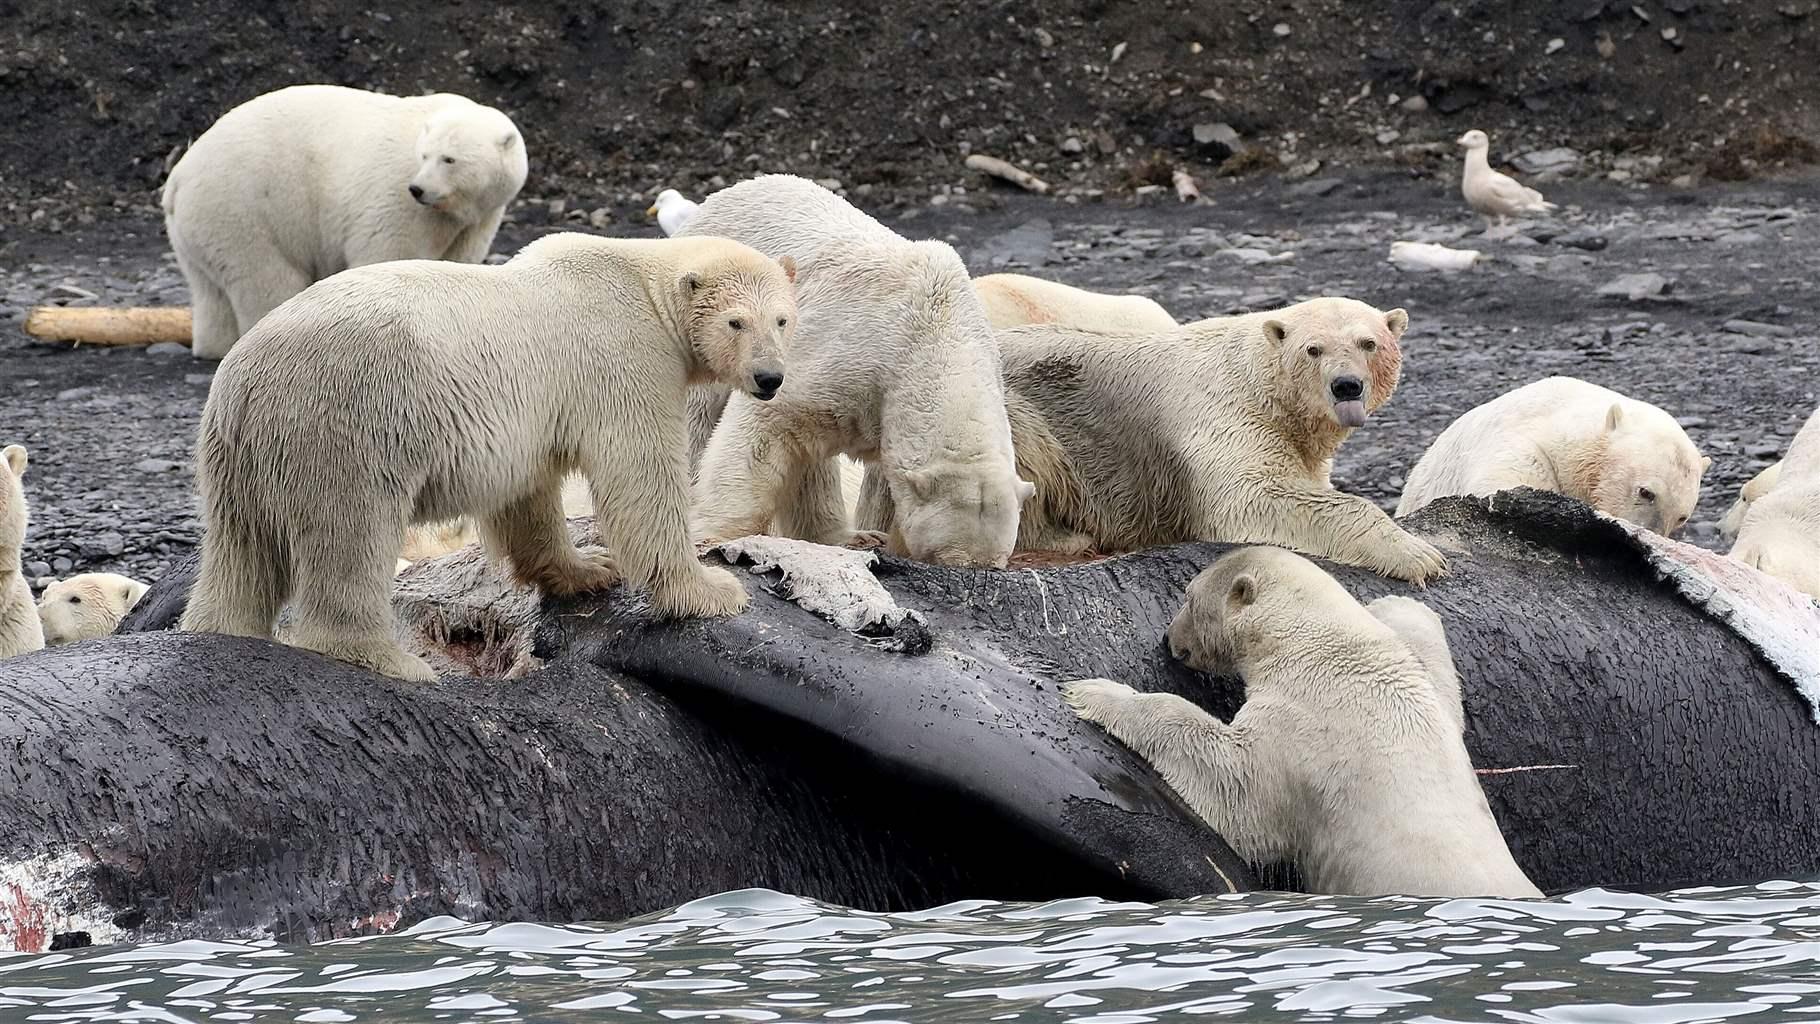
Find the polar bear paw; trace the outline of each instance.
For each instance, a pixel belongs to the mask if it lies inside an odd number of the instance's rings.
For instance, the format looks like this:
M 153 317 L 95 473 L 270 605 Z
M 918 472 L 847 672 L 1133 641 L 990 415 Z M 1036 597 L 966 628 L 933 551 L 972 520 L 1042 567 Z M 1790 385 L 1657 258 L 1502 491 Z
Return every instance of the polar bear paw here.
M 621 581 L 621 575 L 613 558 L 606 549 L 596 546 L 587 546 L 576 549 L 575 556 L 538 574 L 535 582 L 547 594 L 559 597 L 570 597 L 610 589 Z
M 1104 726 L 1114 715 L 1118 707 L 1136 696 L 1137 692 L 1125 684 L 1102 678 L 1077 680 L 1062 687 L 1062 698 L 1080 718 Z
M 1431 544 L 1411 534 L 1399 531 L 1395 550 L 1385 562 L 1380 571 L 1386 575 L 1413 583 L 1420 587 L 1447 574 L 1447 566 L 1445 556 Z
M 870 530 L 855 530 L 849 539 L 844 542 L 844 547 L 857 550 L 882 550 L 888 545 L 889 535 L 886 531 Z
M 738 578 L 726 569 L 702 566 L 683 581 L 654 592 L 651 599 L 652 607 L 661 614 L 672 617 L 719 617 L 735 615 L 746 609 L 750 599 Z

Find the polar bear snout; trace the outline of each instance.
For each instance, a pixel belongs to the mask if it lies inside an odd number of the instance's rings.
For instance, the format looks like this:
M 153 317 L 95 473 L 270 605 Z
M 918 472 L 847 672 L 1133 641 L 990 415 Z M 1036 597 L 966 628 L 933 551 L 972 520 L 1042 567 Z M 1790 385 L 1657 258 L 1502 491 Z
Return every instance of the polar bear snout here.
M 1360 400 L 1364 393 L 1364 384 L 1360 378 L 1348 375 L 1335 378 L 1330 384 L 1330 391 L 1334 399 L 1341 402 Z
M 409 186 L 408 190 L 413 199 L 421 204 L 425 202 L 425 190 L 419 185 L 414 183 Z
M 761 401 L 770 401 L 784 384 L 784 375 L 781 371 L 774 369 L 762 369 L 753 371 L 752 378 L 752 386 L 750 393 L 753 397 Z

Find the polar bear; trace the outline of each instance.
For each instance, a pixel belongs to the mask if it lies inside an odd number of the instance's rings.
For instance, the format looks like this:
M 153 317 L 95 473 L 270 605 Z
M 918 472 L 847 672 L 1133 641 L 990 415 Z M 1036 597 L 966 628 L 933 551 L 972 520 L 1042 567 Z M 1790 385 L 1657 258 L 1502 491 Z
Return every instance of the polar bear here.
M 1170 650 L 1193 668 L 1242 676 L 1247 700 L 1229 725 L 1173 694 L 1144 694 L 1103 678 L 1076 682 L 1063 689 L 1068 704 L 1150 762 L 1191 807 L 1242 856 L 1255 863 L 1294 862 L 1312 892 L 1366 895 L 1397 894 L 1534 898 L 1542 894 L 1514 861 L 1478 783 L 1464 741 L 1460 687 L 1439 617 L 1423 605 L 1405 597 L 1384 597 L 1363 608 L 1334 578 L 1301 556 L 1276 548 L 1252 547 L 1226 554 L 1196 578 L 1167 634 Z
M 111 573 L 86 573 L 53 582 L 46 587 L 38 602 L 37 611 L 43 630 L 46 646 L 56 646 L 108 635 L 114 631 L 126 614 L 149 589 L 147 584 L 123 575 Z
M 314 282 L 348 268 L 400 259 L 443 259 L 477 264 L 486 257 L 508 203 L 527 179 L 527 159 L 521 134 L 506 114 L 454 94 L 400 97 L 335 86 L 303 84 L 264 94 L 231 109 L 193 143 L 169 174 L 161 195 L 167 232 L 192 296 L 192 354 L 218 360 L 266 313 Z
M 768 403 L 733 394 L 718 416 L 713 395 L 692 395 L 691 431 L 709 436 L 697 467 L 694 535 L 700 539 L 729 539 L 766 531 L 832 544 L 853 540 L 837 455 L 877 464 L 900 510 L 906 552 L 915 559 L 953 565 L 1004 566 L 1015 542 L 1019 509 L 1032 490 L 1016 474 L 1000 376 L 997 345 L 961 258 L 945 243 L 906 241 L 826 189 L 799 177 L 772 174 L 743 182 L 710 196 L 681 230 L 681 236 L 723 235 L 797 262 L 802 323 L 791 348 L 792 385 Z
M 1330 461 L 1345 438 L 1393 395 L 1400 373 L 1399 340 L 1409 320 L 1401 308 L 1386 312 L 1349 298 L 1319 298 L 1267 313 L 1207 319 L 1166 331 L 1120 336 L 1048 326 L 999 331 L 1018 473 L 1035 484 L 1036 495 L 1024 508 L 1017 541 L 1018 550 L 1115 551 L 1194 540 L 1280 544 L 1419 583 L 1444 573 L 1444 557 L 1428 543 L 1404 531 L 1370 501 L 1331 488 Z M 896 526 L 890 502 L 870 488 L 862 497 L 858 527 L 884 532 Z
M 763 399 L 783 386 L 783 352 L 797 319 L 789 268 L 727 239 L 617 240 L 569 233 L 545 236 L 499 267 L 408 260 L 352 270 L 318 283 L 263 319 L 218 369 L 204 411 L 195 466 L 205 517 L 201 570 L 182 628 L 268 637 L 281 604 L 297 593 L 295 645 L 405 679 L 432 680 L 429 666 L 396 645 L 387 594 L 407 525 L 473 515 L 488 551 L 507 560 L 516 579 L 560 596 L 604 589 L 620 579 L 649 589 L 653 609 L 670 615 L 728 615 L 742 610 L 748 598 L 732 573 L 698 563 L 687 532 L 689 477 L 683 399 L 690 383 L 719 380 Z M 597 532 L 611 552 L 578 551 L 569 540 L 558 497 L 564 476 L 580 470 L 594 498 Z
M 1517 388 L 1463 414 L 1442 432 L 1410 472 L 1395 514 L 1402 517 L 1445 495 L 1487 496 L 1521 486 L 1556 492 L 1578 499 L 1601 512 L 1671 536 L 1681 530 L 1698 501 L 1701 478 L 1711 459 L 1703 457 L 1673 417 L 1659 408 L 1576 378 L 1555 376 Z
M 1820 599 L 1820 409 L 1815 410 L 1796 434 L 1768 491 L 1750 502 L 1729 555 L 1780 580 L 1808 595 Z
M 1750 506 L 1774 487 L 1780 475 L 1781 465 L 1780 460 L 1768 466 L 1743 485 L 1738 497 L 1721 519 L 1718 528 L 1721 539 L 1728 544 L 1734 543 Z
M 1097 293 L 1026 275 L 1003 273 L 975 277 L 973 284 L 994 329 L 1033 324 L 1049 324 L 1112 332 L 1170 330 L 1178 323 L 1161 305 L 1144 296 Z
M 0 538 L 0 659 L 44 648 L 44 635 L 22 567 L 22 552 L 29 516 L 29 512 L 22 486 L 22 478 L 29 461 L 26 447 L 14 444 L 0 451 Z

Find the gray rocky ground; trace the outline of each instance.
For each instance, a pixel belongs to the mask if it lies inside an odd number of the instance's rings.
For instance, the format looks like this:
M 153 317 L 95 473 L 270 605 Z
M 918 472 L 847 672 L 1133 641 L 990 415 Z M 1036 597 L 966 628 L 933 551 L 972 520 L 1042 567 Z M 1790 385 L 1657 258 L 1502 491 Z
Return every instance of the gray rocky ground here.
M 1390 170 L 1293 181 L 1253 181 L 1215 191 L 1212 205 L 1065 203 L 997 192 L 957 194 L 883 215 L 902 234 L 950 239 L 981 272 L 1016 268 L 1086 287 L 1150 294 L 1183 320 L 1269 306 L 1321 294 L 1342 294 L 1411 311 L 1403 385 L 1393 401 L 1346 445 L 1335 465 L 1334 482 L 1391 508 L 1410 466 L 1453 417 L 1507 389 L 1553 373 L 1580 376 L 1670 409 L 1714 463 L 1686 539 L 1715 547 L 1717 521 L 1743 482 L 1778 455 L 1820 397 L 1820 302 L 1811 285 L 1820 269 L 1819 179 L 1679 189 L 1570 182 L 1544 186 L 1563 209 L 1552 221 L 1526 224 L 1510 239 L 1488 240 L 1451 187 Z M 26 482 L 33 515 L 24 558 L 34 578 L 108 569 L 151 579 L 194 547 L 199 530 L 190 489 L 189 453 L 211 370 L 180 349 L 72 349 L 31 342 L 17 325 L 35 303 L 182 304 L 187 297 L 156 222 L 130 216 L 55 234 L 22 233 L 0 243 L 0 443 L 24 442 L 33 454 Z M 1490 258 L 1474 270 L 1455 276 L 1403 272 L 1387 262 L 1389 244 L 1401 238 L 1482 249 Z M 497 246 L 508 252 L 548 228 L 546 211 L 525 209 Z M 635 217 L 618 216 L 609 232 L 654 234 Z

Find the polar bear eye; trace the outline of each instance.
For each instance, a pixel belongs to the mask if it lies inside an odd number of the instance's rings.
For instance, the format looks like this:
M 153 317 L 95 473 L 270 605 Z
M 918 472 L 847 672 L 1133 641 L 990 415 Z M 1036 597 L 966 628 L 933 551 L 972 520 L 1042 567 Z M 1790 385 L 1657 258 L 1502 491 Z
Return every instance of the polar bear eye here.
M 81 598 L 77 595 L 71 595 L 68 601 L 72 604 L 81 604 Z
M 445 155 L 441 159 L 443 164 L 452 165 L 456 163 L 455 157 Z
M 1360 342 L 1359 347 L 1362 351 L 1369 353 L 1375 351 L 1377 344 L 1374 339 L 1365 339 Z
M 1309 345 L 1306 350 L 1307 354 L 1313 358 L 1319 358 L 1322 354 L 1322 348 L 1317 345 Z
M 743 330 L 745 325 L 743 320 L 739 318 L 733 318 L 728 321 L 729 326 L 735 330 Z
M 1638 490 L 1638 495 L 1641 500 L 1649 502 L 1653 502 L 1656 498 L 1655 494 L 1649 487 L 1640 487 Z
M 777 322 L 778 327 L 782 328 L 787 326 L 787 318 L 780 317 Z

